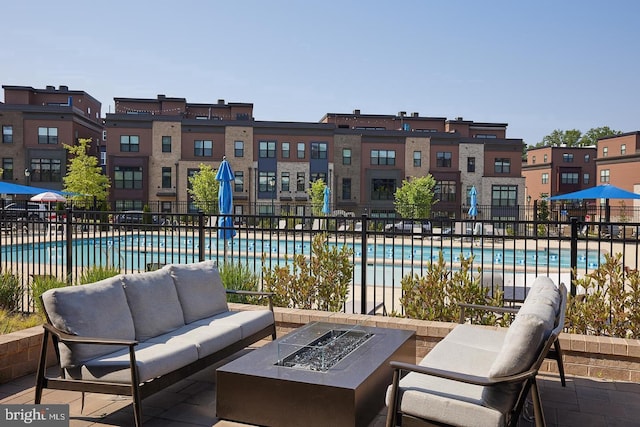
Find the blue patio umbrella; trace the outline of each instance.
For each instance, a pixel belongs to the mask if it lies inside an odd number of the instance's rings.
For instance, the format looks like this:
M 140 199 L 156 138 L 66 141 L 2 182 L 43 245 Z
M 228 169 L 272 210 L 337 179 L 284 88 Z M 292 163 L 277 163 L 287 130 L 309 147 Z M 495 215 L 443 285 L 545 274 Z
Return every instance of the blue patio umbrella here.
M 468 213 L 471 217 L 475 218 L 476 217 L 478 213 L 477 204 L 477 191 L 474 185 L 471 189 L 470 192 L 470 207 Z
M 219 183 L 219 191 L 218 198 L 219 204 L 218 233 L 218 237 L 225 240 L 233 238 L 236 234 L 236 232 L 233 226 L 233 204 L 232 183 L 235 178 L 232 170 L 228 162 L 224 156 L 215 178 Z M 226 243 L 225 245 L 225 252 L 226 250 Z
M 328 187 L 329 186 L 325 186 L 324 191 L 324 195 L 322 211 L 323 214 L 328 215 L 330 212 L 330 191 Z
M 566 194 L 549 197 L 548 200 L 567 200 L 590 199 L 640 199 L 640 194 L 634 193 L 609 184 L 605 184 Z
M 45 191 L 51 191 L 56 192 L 58 191 L 35 187 L 22 185 L 10 183 L 11 182 L 0 181 L 0 194 L 28 195 L 33 195 L 41 193 Z

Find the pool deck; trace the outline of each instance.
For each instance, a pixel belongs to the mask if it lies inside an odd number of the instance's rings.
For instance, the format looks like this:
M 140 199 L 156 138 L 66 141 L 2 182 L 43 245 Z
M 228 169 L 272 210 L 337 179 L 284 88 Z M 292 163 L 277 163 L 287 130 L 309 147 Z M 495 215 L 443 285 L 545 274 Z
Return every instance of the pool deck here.
M 567 376 L 567 388 L 562 388 L 557 375 L 540 374 L 539 381 L 546 423 L 551 427 L 640 426 L 640 384 Z M 247 425 L 217 419 L 215 407 L 216 398 L 215 371 L 218 363 L 144 400 L 143 405 L 144 427 L 194 427 L 198 426 L 239 427 Z M 45 390 L 42 403 L 70 404 L 71 427 L 100 426 L 117 426 L 126 427 L 134 425 L 131 399 L 127 397 L 87 393 L 84 410 L 81 414 L 81 393 L 77 392 L 54 390 Z M 0 386 L 0 404 L 33 404 L 35 376 L 29 375 Z M 381 409 L 369 427 L 383 427 L 386 419 L 386 409 Z M 522 419 L 518 425 L 524 427 L 533 426 L 532 422 Z

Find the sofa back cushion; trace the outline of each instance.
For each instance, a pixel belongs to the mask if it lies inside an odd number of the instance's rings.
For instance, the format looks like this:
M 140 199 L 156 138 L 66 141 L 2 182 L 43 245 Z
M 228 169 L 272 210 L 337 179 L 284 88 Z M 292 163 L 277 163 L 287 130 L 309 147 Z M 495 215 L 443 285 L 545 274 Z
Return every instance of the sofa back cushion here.
M 131 340 L 135 339 L 135 332 L 133 320 L 122 285 L 120 275 L 90 284 L 51 289 L 43 293 L 42 298 L 46 312 L 53 326 L 67 333 L 80 336 Z M 117 346 L 107 346 L 75 344 L 65 345 L 59 345 L 62 368 L 68 368 L 80 365 L 84 361 L 118 350 Z
M 184 315 L 184 322 L 188 323 L 218 314 L 229 310 L 226 297 L 226 292 L 216 265 L 213 261 L 206 261 L 202 262 L 189 264 L 175 264 L 167 266 L 175 285 Z
M 185 325 L 183 314 L 174 283 L 167 269 L 163 268 L 157 271 L 123 275 L 122 280 L 124 290 L 134 323 L 136 339 L 142 341 L 174 330 Z

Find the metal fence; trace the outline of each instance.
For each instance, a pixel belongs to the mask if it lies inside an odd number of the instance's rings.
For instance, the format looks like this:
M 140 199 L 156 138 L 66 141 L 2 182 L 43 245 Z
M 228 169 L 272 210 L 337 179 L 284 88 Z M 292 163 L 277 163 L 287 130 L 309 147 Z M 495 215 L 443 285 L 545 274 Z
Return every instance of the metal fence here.
M 536 275 L 547 275 L 557 282 L 563 282 L 575 293 L 572 279 L 594 270 L 604 261 L 604 254 L 622 254 L 624 265 L 632 269 L 638 269 L 640 256 L 638 234 L 640 223 L 622 222 L 579 222 L 575 217 L 570 221 L 543 222 L 522 220 L 498 221 L 481 220 L 443 221 L 427 226 L 418 221 L 404 221 L 356 216 L 234 216 L 235 237 L 226 241 L 217 238 L 217 218 L 198 214 L 145 213 L 127 217 L 115 212 L 79 211 L 49 211 L 47 221 L 29 218 L 2 221 L 0 244 L 0 266 L 3 272 L 10 272 L 20 277 L 25 297 L 20 309 L 27 313 L 35 308 L 30 286 L 36 276 L 53 276 L 72 284 L 77 282 L 82 273 L 92 266 L 114 266 L 124 273 L 152 270 L 169 263 L 187 263 L 210 259 L 219 262 L 241 263 L 259 274 L 264 266 L 268 268 L 289 263 L 296 254 L 310 255 L 311 241 L 316 234 L 325 232 L 328 244 L 352 249 L 351 259 L 354 269 L 350 292 L 344 311 L 358 313 L 403 313 L 400 303 L 402 278 L 407 275 L 425 275 L 432 262 L 442 256 L 450 270 L 458 269 L 462 258 L 472 257 L 473 274 L 479 275 L 483 286 L 504 291 L 506 301 L 514 304 L 523 300 Z

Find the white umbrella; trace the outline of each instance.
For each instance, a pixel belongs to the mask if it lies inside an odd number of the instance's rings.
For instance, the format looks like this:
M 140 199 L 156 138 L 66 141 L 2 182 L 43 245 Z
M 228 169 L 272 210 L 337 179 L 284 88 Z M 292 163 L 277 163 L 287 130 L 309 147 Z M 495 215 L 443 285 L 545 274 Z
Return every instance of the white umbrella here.
M 52 203 L 63 202 L 63 203 L 67 201 L 65 197 L 60 194 L 53 192 L 48 191 L 37 194 L 29 199 L 34 202 L 41 202 Z

